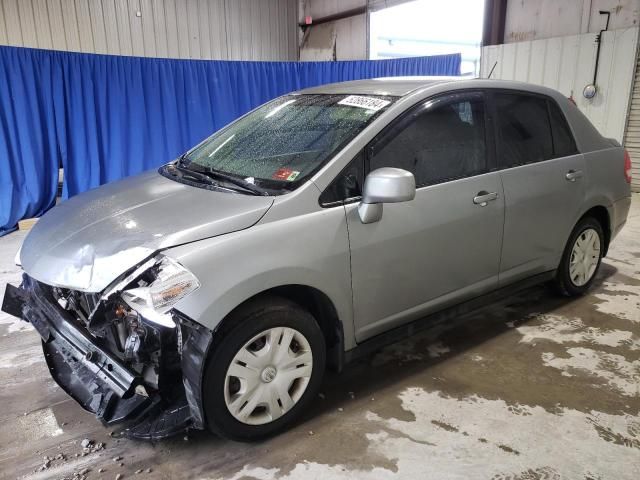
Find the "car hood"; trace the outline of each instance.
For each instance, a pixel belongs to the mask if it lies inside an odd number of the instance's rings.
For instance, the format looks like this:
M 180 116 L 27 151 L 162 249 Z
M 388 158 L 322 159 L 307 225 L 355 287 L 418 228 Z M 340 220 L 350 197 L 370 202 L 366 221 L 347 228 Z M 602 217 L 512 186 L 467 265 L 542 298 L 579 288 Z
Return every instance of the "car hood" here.
M 158 250 L 248 228 L 260 220 L 273 203 L 273 198 L 203 189 L 183 184 L 164 177 L 154 170 L 94 189 L 65 201 L 45 214 L 35 225 L 25 240 L 20 253 L 20 260 L 26 273 L 43 283 L 88 292 L 100 292 L 127 270 L 144 260 Z

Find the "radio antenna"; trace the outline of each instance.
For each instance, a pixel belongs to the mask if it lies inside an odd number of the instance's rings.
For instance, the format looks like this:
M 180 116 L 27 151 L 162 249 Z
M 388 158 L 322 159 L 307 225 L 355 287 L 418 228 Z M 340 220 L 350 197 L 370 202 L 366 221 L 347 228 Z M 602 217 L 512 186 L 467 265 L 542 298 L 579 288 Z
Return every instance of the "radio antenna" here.
M 494 71 L 496 67 L 498 62 L 496 61 L 494 64 L 487 77 L 487 79 L 490 79 L 492 74 Z

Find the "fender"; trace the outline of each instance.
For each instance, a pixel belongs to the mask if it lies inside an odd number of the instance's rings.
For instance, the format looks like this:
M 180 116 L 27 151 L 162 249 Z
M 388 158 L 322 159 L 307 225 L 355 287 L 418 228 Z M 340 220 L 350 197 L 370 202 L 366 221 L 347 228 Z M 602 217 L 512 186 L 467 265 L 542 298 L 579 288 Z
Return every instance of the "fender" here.
M 212 331 L 234 309 L 245 301 L 262 292 L 279 286 L 298 285 L 311 287 L 323 293 L 331 300 L 343 325 L 345 349 L 355 346 L 351 286 L 350 255 L 344 207 L 340 206 L 290 218 L 262 223 L 251 228 L 167 250 L 162 253 L 175 259 L 192 272 L 201 282 L 200 288 L 176 304 L 175 308 Z

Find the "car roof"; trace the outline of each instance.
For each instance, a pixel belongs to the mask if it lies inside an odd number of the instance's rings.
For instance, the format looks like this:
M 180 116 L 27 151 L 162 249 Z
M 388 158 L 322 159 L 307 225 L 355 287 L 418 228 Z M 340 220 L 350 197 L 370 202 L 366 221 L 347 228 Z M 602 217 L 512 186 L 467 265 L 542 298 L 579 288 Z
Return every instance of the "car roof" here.
M 442 87 L 448 85 L 467 88 L 488 88 L 513 89 L 521 91 L 528 91 L 534 93 L 541 93 L 555 97 L 562 94 L 554 90 L 537 85 L 507 80 L 483 79 L 460 76 L 456 77 L 438 76 L 407 76 L 405 77 L 385 77 L 334 83 L 307 88 L 293 93 L 298 94 L 343 94 L 366 95 L 387 95 L 403 97 L 419 90 L 423 90 L 436 86 Z
M 431 77 L 409 76 L 407 77 L 385 77 L 350 81 L 334 83 L 307 88 L 296 92 L 298 94 L 348 94 L 371 95 L 380 95 L 403 96 L 415 90 L 422 88 L 439 84 L 458 81 L 462 79 L 469 79 L 464 77 Z

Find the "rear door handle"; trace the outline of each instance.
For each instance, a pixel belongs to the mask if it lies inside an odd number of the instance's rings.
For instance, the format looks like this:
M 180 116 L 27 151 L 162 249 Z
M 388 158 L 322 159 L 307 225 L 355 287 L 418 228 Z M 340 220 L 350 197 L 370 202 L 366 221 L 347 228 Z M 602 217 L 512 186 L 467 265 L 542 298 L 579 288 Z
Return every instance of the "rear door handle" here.
M 583 176 L 583 172 L 579 170 L 570 170 L 566 173 L 565 177 L 567 181 L 574 182 Z
M 473 198 L 473 203 L 479 205 L 483 207 L 487 205 L 489 201 L 493 201 L 498 198 L 498 194 L 495 192 L 491 192 L 481 191 Z

